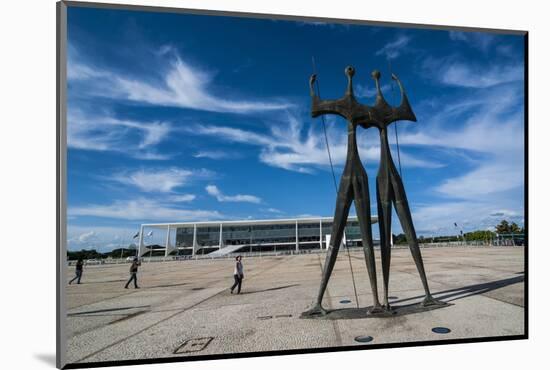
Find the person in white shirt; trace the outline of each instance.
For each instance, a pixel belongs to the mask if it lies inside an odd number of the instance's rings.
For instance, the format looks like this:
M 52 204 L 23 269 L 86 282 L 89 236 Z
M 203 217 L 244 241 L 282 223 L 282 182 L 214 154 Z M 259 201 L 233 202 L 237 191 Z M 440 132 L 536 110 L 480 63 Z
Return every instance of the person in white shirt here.
M 241 257 L 240 255 L 236 257 L 236 262 L 234 272 L 234 283 L 232 287 L 230 289 L 232 295 L 234 290 L 237 286 L 237 294 L 240 294 L 241 290 L 242 281 L 244 277 L 243 266 L 241 259 L 242 261 L 242 255 Z

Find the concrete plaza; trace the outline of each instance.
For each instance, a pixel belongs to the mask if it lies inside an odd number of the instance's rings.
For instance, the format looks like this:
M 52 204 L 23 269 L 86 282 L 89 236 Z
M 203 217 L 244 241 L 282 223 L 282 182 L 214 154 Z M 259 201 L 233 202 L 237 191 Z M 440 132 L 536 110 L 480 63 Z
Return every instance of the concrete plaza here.
M 89 362 L 219 354 L 359 345 L 353 338 L 363 335 L 373 336 L 371 344 L 516 335 L 524 335 L 524 247 L 440 247 L 422 249 L 430 287 L 435 297 L 449 303 L 446 307 L 424 311 L 412 310 L 389 317 L 368 317 L 358 310 L 350 270 L 348 255 L 341 250 L 324 299 L 324 307 L 331 310 L 348 309 L 321 319 L 302 319 L 299 314 L 309 308 L 317 294 L 325 253 L 303 255 L 244 258 L 245 277 L 241 295 L 230 295 L 234 260 L 225 259 L 143 263 L 138 276 L 140 289 L 123 289 L 128 276 L 129 264 L 85 266 L 82 284 L 67 286 L 67 362 Z M 392 251 L 390 300 L 395 307 L 410 307 L 424 298 L 421 283 L 408 249 L 397 248 Z M 373 304 L 363 253 L 358 250 L 350 253 L 360 308 Z M 450 328 L 449 334 L 436 334 L 430 329 L 440 326 Z M 381 262 L 377 260 L 379 295 L 382 291 Z M 74 268 L 70 266 L 67 281 L 73 276 Z

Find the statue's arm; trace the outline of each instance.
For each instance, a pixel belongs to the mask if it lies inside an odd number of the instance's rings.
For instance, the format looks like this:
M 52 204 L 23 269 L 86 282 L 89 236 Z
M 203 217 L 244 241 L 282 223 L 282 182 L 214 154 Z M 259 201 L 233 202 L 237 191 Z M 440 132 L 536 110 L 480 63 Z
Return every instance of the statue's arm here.
M 316 80 L 316 76 L 314 73 L 310 78 L 310 95 L 312 100 L 311 107 L 311 114 L 314 118 L 324 114 L 333 114 L 342 115 L 340 105 L 341 107 L 340 100 L 323 100 L 318 97 L 315 92 L 314 85 Z
M 399 106 L 392 108 L 392 117 L 391 121 L 404 120 L 412 121 L 416 122 L 417 120 L 415 115 L 410 104 L 406 93 L 401 82 L 398 77 L 394 74 L 392 74 L 392 79 L 396 81 L 399 87 L 401 95 L 401 102 Z

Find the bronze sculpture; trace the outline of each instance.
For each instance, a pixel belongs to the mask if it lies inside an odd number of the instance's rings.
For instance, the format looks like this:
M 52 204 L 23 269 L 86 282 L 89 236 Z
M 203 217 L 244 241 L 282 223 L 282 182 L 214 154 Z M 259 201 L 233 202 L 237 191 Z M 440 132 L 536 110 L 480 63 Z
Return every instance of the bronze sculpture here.
M 373 242 L 372 237 L 370 210 L 370 200 L 367 175 L 362 165 L 357 148 L 356 135 L 356 128 L 368 119 L 371 114 L 370 107 L 363 106 L 356 100 L 353 92 L 352 79 L 355 72 L 352 67 L 346 67 L 345 72 L 348 79 L 348 85 L 344 96 L 337 100 L 322 100 L 315 94 L 313 86 L 317 75 L 312 75 L 310 79 L 310 94 L 312 98 L 312 117 L 317 117 L 324 114 L 334 114 L 339 115 L 346 119 L 348 124 L 348 143 L 346 164 L 339 185 L 330 243 L 328 249 L 318 296 L 313 308 L 306 312 L 305 315 L 326 314 L 321 302 L 334 266 L 343 235 L 351 203 L 354 199 L 356 208 L 371 287 L 373 295 L 374 305 L 370 312 L 374 313 L 382 311 L 378 298 Z
M 406 237 L 426 295 L 422 303 L 423 306 L 436 305 L 446 304 L 433 298 L 430 293 L 422 259 L 404 187 L 401 178 L 394 164 L 388 142 L 387 129 L 391 123 L 400 120 L 407 120 L 416 122 L 416 117 L 411 107 L 401 82 L 394 73 L 391 78 L 396 81 L 401 93 L 401 102 L 398 108 L 392 107 L 387 103 L 382 94 L 379 81 L 381 72 L 375 70 L 371 73 L 376 84 L 377 94 L 372 116 L 364 125 L 378 127 L 380 135 L 380 146 L 381 150 L 380 165 L 376 181 L 377 203 L 380 235 L 383 281 L 384 292 L 382 304 L 386 310 L 391 310 L 388 300 L 389 273 L 391 256 L 391 228 L 392 202 L 395 209 Z
M 374 314 L 391 312 L 388 297 L 389 271 L 391 255 L 391 204 L 393 203 L 408 241 L 410 249 L 421 279 L 426 295 L 422 306 L 445 304 L 434 299 L 430 293 L 418 244 L 403 184 L 392 159 L 387 136 L 387 127 L 393 122 L 400 120 L 417 121 L 399 79 L 393 74 L 392 78 L 398 83 L 401 93 L 401 104 L 397 107 L 391 107 L 382 96 L 379 84 L 380 73 L 376 70 L 371 74 L 376 83 L 377 95 L 374 107 L 358 103 L 353 93 L 352 79 L 356 70 L 349 66 L 344 70 L 349 82 L 344 97 L 336 100 L 321 100 L 315 93 L 313 87 L 316 80 L 315 74 L 310 77 L 310 94 L 312 98 L 311 114 L 313 118 L 326 114 L 336 114 L 346 119 L 348 123 L 348 147 L 346 163 L 339 186 L 332 230 L 332 236 L 325 263 L 319 292 L 316 301 L 311 309 L 304 312 L 304 316 L 327 314 L 321 303 L 326 287 L 334 266 L 346 223 L 351 201 L 355 201 L 374 304 L 369 313 Z M 371 225 L 370 204 L 367 175 L 360 161 L 356 140 L 356 132 L 357 124 L 364 128 L 376 127 L 380 130 L 381 150 L 381 162 L 377 178 L 377 198 L 381 244 L 381 251 L 384 291 L 384 302 L 380 305 L 378 298 Z

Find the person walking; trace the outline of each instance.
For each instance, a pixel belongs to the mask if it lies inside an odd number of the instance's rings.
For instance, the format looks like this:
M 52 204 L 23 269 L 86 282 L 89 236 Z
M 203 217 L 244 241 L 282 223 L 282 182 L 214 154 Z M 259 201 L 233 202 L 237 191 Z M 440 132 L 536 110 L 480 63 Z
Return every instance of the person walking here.
M 125 289 L 128 289 L 129 284 L 133 281 L 134 283 L 134 288 L 137 289 L 140 287 L 137 284 L 137 276 L 138 268 L 141 264 L 138 257 L 134 257 L 132 264 L 129 270 L 131 275 L 125 286 Z
M 243 266 L 241 259 L 242 261 L 242 255 L 241 257 L 240 255 L 236 257 L 236 262 L 234 272 L 234 283 L 232 287 L 230 289 L 232 295 L 234 290 L 237 286 L 237 294 L 240 294 L 241 290 L 242 281 L 244 277 Z
M 69 281 L 69 285 L 71 285 L 74 280 L 77 280 L 77 284 L 81 284 L 81 279 L 83 271 L 83 262 L 82 258 L 79 258 L 77 261 L 75 269 L 75 277 L 71 280 Z

